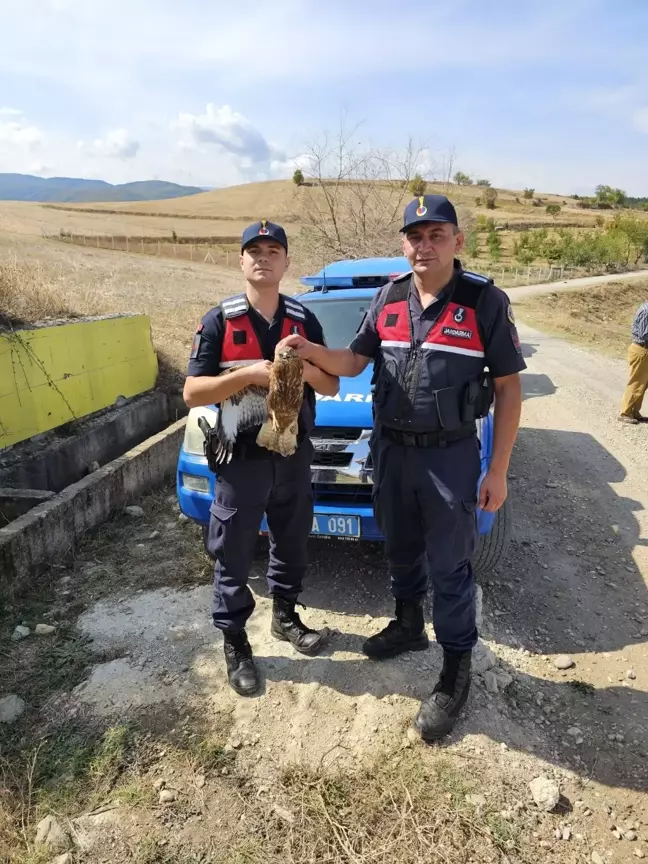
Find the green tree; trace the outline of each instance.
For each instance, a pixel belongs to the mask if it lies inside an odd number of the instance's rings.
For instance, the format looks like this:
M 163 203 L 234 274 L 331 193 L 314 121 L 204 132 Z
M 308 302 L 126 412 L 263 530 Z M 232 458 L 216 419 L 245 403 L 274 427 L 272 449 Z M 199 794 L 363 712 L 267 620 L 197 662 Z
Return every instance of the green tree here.
M 492 231 L 487 235 L 487 244 L 490 254 L 491 260 L 495 263 L 499 262 L 501 258 L 502 239 L 498 232 Z
M 533 188 L 528 188 L 528 187 L 523 190 L 523 197 L 528 200 L 534 199 L 533 198 L 535 193 L 535 189 Z
M 292 179 L 294 184 L 299 187 L 304 185 L 305 179 L 302 170 L 299 168 L 297 168 L 294 173 Z
M 461 185 L 472 185 L 473 181 L 471 177 L 463 172 L 457 171 L 453 179 L 456 184 Z
M 552 216 L 554 220 L 561 211 L 561 206 L 556 203 L 551 203 L 546 206 L 546 213 Z
M 484 203 L 487 209 L 495 209 L 497 197 L 498 197 L 497 191 L 493 188 L 489 187 L 484 189 L 483 196 Z
M 470 259 L 476 259 L 479 255 L 479 239 L 477 230 L 473 229 L 466 237 L 466 243 L 465 247 L 467 256 Z
M 491 181 L 487 179 L 483 178 L 481 178 L 476 181 L 476 185 L 480 187 L 490 187 L 491 185 Z
M 418 197 L 424 195 L 426 191 L 427 187 L 427 183 L 421 175 L 420 173 L 416 173 L 410 182 L 409 187 L 410 192 L 414 197 Z

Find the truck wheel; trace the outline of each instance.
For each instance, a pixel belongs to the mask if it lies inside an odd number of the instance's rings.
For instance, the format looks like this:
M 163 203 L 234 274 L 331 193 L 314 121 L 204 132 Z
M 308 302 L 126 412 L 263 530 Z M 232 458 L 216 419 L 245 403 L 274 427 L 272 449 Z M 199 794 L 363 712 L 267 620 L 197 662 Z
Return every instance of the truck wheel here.
M 490 532 L 484 535 L 480 535 L 478 545 L 471 563 L 475 574 L 478 578 L 486 575 L 498 566 L 505 554 L 510 540 L 512 519 L 510 497 L 507 497 L 506 501 L 497 513 Z

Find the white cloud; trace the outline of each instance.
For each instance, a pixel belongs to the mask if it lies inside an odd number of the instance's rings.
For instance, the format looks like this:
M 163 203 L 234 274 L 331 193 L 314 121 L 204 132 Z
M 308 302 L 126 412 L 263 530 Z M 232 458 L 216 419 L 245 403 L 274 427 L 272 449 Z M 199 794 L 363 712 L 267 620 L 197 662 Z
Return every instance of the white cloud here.
M 96 139 L 88 148 L 91 154 L 98 157 L 105 157 L 109 159 L 132 159 L 136 157 L 140 148 L 140 142 L 131 137 L 126 129 L 119 129 L 109 132 L 104 139 Z
M 0 117 L 7 116 L 22 116 L 22 112 L 16 109 L 8 107 L 4 107 L 0 106 Z
M 247 118 L 227 105 L 219 106 L 209 103 L 204 113 L 199 115 L 181 113 L 177 121 L 171 124 L 171 128 L 180 132 L 182 145 L 186 148 L 200 150 L 206 145 L 214 145 L 228 152 L 245 159 L 249 159 L 251 164 L 266 162 L 278 156 L 284 156 L 273 148 Z
M 13 120 L 0 121 L 0 143 L 7 146 L 13 146 L 27 150 L 33 150 L 39 147 L 42 142 L 42 134 L 39 128 L 26 122 L 22 116 L 18 114 L 19 119 Z

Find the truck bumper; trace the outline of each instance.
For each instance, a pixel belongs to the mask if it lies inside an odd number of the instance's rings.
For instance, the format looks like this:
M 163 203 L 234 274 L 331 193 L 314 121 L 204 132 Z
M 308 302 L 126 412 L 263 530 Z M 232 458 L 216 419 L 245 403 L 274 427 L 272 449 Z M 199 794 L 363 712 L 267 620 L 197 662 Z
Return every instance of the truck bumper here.
M 374 517 L 373 509 L 370 505 L 351 502 L 345 503 L 341 494 L 341 501 L 323 503 L 315 498 L 312 536 L 334 539 L 378 541 L 382 541 L 383 537 Z M 207 464 L 207 460 L 203 457 L 188 454 L 182 447 L 179 456 L 176 478 L 176 491 L 181 512 L 201 526 L 208 526 L 210 517 L 210 506 L 213 500 L 215 479 Z M 488 514 L 478 509 L 478 530 L 480 534 L 489 533 L 496 514 Z M 356 536 L 341 534 L 335 528 L 342 522 L 336 522 L 336 517 L 343 521 L 353 519 L 358 528 Z M 267 533 L 267 524 L 264 517 L 259 529 L 261 533 Z M 482 458 L 482 469 L 485 473 L 487 460 Z M 329 523 L 333 530 L 327 529 Z

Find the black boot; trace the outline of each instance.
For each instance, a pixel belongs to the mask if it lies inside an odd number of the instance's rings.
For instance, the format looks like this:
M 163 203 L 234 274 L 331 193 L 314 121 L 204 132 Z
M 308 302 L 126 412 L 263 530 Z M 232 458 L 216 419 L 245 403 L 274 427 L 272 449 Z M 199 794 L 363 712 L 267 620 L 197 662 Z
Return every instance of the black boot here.
M 429 641 L 425 630 L 425 626 L 422 603 L 417 601 L 408 601 L 396 600 L 396 620 L 392 620 L 383 630 L 366 640 L 363 646 L 363 652 L 373 659 L 386 659 L 407 651 L 426 650 L 429 646 Z
M 273 595 L 273 611 L 271 627 L 271 634 L 278 640 L 290 642 L 298 652 L 308 655 L 316 655 L 324 643 L 324 633 L 308 628 L 301 620 L 295 608 L 296 601 Z
M 465 703 L 468 696 L 470 685 L 471 651 L 461 652 L 452 652 L 444 649 L 444 661 L 440 677 L 429 699 L 423 702 L 415 720 L 415 724 L 423 739 L 429 741 L 437 740 L 450 732 Z
M 259 687 L 258 673 L 254 663 L 252 652 L 245 629 L 235 634 L 224 633 L 224 649 L 229 685 L 240 695 L 250 695 L 256 692 Z

